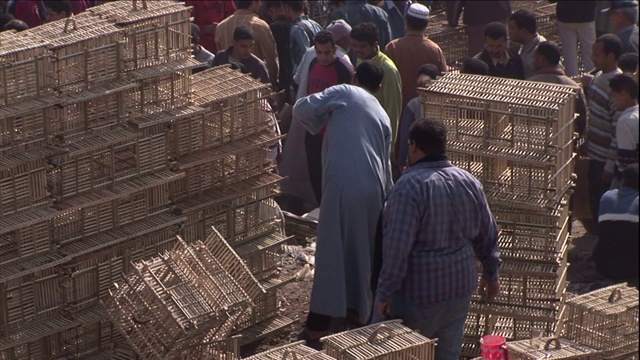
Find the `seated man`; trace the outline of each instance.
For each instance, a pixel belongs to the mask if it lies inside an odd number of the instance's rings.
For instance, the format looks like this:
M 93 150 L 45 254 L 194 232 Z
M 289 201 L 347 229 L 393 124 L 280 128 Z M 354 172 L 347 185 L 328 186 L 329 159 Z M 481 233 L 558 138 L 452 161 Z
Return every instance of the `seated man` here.
M 618 282 L 625 281 L 634 286 L 638 287 L 639 271 L 639 204 L 638 167 L 630 166 L 623 172 L 621 188 L 607 191 L 601 198 L 598 223 L 599 227 L 599 239 L 593 251 L 592 258 L 599 273 L 610 280 Z

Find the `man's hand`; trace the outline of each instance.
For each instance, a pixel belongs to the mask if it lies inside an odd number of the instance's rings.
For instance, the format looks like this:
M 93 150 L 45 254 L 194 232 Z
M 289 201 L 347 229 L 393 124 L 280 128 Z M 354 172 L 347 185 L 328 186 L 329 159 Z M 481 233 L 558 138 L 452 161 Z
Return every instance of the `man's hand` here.
M 376 301 L 375 304 L 375 310 L 378 315 L 383 319 L 386 319 L 388 315 L 389 306 L 390 302 L 384 302 Z
M 215 22 L 210 25 L 205 26 L 204 29 L 204 33 L 208 35 L 215 35 L 215 32 L 218 24 L 219 23 Z
M 479 285 L 479 289 L 480 293 L 485 295 L 486 299 L 490 301 L 493 300 L 498 293 L 499 291 L 499 281 L 488 281 L 482 278 L 481 279 Z
M 612 172 L 604 171 L 603 170 L 602 177 L 602 181 L 606 184 L 610 184 L 612 181 L 614 177 L 614 175 Z

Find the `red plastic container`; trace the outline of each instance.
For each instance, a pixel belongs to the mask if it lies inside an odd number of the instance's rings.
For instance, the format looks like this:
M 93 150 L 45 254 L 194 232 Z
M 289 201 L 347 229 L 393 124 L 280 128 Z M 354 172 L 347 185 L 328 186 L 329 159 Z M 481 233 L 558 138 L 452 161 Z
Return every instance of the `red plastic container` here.
M 501 336 L 491 335 L 484 335 L 480 340 L 481 347 L 482 359 L 487 360 L 509 360 L 509 355 L 506 343 L 506 338 Z

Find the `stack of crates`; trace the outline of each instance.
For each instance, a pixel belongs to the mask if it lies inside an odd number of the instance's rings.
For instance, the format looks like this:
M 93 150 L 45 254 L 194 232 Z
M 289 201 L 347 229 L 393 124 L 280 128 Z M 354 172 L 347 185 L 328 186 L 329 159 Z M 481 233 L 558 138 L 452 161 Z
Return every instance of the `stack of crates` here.
M 423 116 L 443 120 L 448 128 L 448 156 L 452 164 L 466 170 L 481 181 L 491 209 L 500 227 L 499 248 L 503 262 L 500 269 L 501 291 L 492 302 L 486 302 L 479 293 L 474 295 L 465 328 L 466 342 L 464 355 L 476 356 L 479 350 L 478 339 L 486 333 L 501 335 L 510 340 L 529 338 L 532 330 L 539 331 L 545 336 L 553 336 L 562 311 L 567 277 L 567 252 L 570 241 L 568 199 L 571 192 L 574 161 L 574 107 L 577 89 L 567 86 L 463 74 L 447 74 L 422 91 Z
M 202 65 L 190 56 L 190 8 L 171 0 L 119 1 L 94 7 L 74 17 L 52 22 L 21 32 L 0 32 L 0 257 L 0 360 L 83 358 L 109 358 L 116 344 L 122 344 L 122 334 L 109 321 L 100 302 L 122 275 L 134 270 L 132 265 L 173 248 L 178 234 L 188 243 L 206 239 L 215 225 L 229 240 L 267 291 L 253 296 L 254 310 L 243 314 L 233 332 L 249 331 L 248 342 L 291 323 L 290 319 L 274 317 L 278 311 L 276 289 L 290 279 L 278 276 L 279 244 L 286 240 L 273 195 L 280 178 L 271 172 L 266 159 L 268 145 L 278 139 L 268 129 L 260 107 L 267 93 L 264 85 L 245 75 L 217 84 L 216 76 L 242 74 L 227 68 L 210 70 L 208 82 L 216 83 L 217 94 L 208 102 L 195 95 L 190 70 Z M 213 339 L 205 339 L 202 351 L 226 347 Z M 128 349 L 119 348 L 119 354 L 126 354 Z M 198 88 L 198 92 L 209 93 L 209 89 Z

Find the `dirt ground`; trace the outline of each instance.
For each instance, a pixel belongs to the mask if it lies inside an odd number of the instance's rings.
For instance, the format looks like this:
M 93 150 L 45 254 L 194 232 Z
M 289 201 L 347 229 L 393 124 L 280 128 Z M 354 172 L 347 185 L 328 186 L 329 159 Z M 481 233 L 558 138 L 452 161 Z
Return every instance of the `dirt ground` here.
M 307 315 L 312 282 L 310 278 L 290 283 L 280 289 L 280 313 L 298 322 L 289 327 L 260 341 L 246 346 L 241 349 L 241 355 L 245 357 L 295 341 L 297 335 L 301 330 Z M 568 260 L 570 264 L 568 275 L 569 286 L 568 291 L 573 294 L 582 294 L 611 284 L 597 275 L 588 260 L 598 238 L 587 231 L 581 220 L 574 220 L 572 231 L 572 243 L 568 252 Z M 306 260 L 313 260 L 313 249 L 309 248 L 291 252 L 292 248 L 287 248 L 282 258 L 282 271 L 286 274 L 296 274 L 303 269 Z M 305 257 L 300 256 L 301 252 Z

